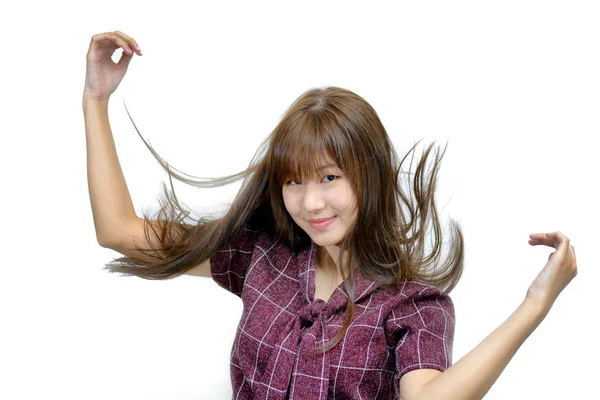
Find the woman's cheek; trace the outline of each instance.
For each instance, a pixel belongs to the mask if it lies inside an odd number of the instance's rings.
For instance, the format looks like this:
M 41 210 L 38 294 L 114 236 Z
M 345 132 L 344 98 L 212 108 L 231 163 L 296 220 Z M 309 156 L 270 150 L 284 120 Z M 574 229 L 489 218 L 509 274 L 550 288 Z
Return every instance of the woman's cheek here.
M 293 216 L 295 213 L 295 206 L 294 197 L 288 192 L 284 191 L 283 196 L 284 204 L 288 212 L 289 213 Z

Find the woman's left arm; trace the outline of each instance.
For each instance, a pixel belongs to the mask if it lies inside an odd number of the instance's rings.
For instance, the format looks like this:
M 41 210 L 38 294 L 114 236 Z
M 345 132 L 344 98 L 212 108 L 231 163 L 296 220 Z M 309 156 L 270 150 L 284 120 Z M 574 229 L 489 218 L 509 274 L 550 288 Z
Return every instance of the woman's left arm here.
M 476 347 L 453 365 L 423 385 L 417 400 L 467 400 L 482 399 L 500 375 L 521 345 L 537 327 L 546 316 L 559 294 L 577 274 L 576 260 L 573 246 L 569 244 L 569 239 L 559 232 L 544 234 L 532 234 L 529 243 L 533 245 L 546 245 L 558 249 L 549 256 L 548 262 L 528 289 L 526 299 L 511 316 Z

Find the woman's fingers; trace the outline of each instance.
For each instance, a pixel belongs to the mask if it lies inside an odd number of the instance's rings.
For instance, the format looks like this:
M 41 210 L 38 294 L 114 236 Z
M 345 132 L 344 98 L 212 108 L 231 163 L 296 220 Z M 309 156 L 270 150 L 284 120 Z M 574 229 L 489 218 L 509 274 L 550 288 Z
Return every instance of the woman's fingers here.
M 571 246 L 571 242 L 568 237 L 557 231 L 558 232 L 544 233 L 536 233 L 529 236 L 537 238 L 535 239 L 529 240 L 529 244 L 534 246 L 540 244 L 553 247 L 557 250 L 558 253 L 564 253 L 575 254 L 575 248 Z M 551 257 L 557 252 L 550 254 L 550 258 Z
M 128 45 L 130 49 L 134 50 L 139 54 L 141 54 L 141 49 L 140 49 L 138 44 L 134 39 L 120 31 L 117 30 L 112 33 L 122 38 Z
M 118 31 L 113 32 L 108 32 L 103 34 L 97 35 L 99 40 L 107 40 L 111 42 L 114 46 L 122 48 L 124 53 L 129 56 L 133 55 L 134 48 L 138 55 L 142 55 L 141 50 L 135 41 L 122 33 Z
M 560 247 L 561 243 L 565 243 L 563 246 L 569 246 L 570 242 L 569 238 L 557 230 L 556 232 L 546 233 L 542 233 L 530 234 L 529 245 L 544 245 L 551 246 L 557 249 Z
M 548 261 L 528 290 L 527 297 L 541 302 L 548 311 L 554 301 L 566 286 L 577 274 L 577 267 L 574 248 L 570 243 L 570 239 L 557 230 L 556 232 L 531 234 L 530 245 L 545 245 L 557 249 L 549 255 Z
M 114 32 L 106 32 L 94 35 L 90 44 L 87 56 L 85 95 L 94 98 L 108 98 L 116 89 L 126 73 L 128 64 L 133 58 L 134 51 L 141 55 L 139 48 L 135 49 L 137 43 L 133 39 L 119 31 Z M 116 49 L 122 48 L 123 52 L 117 64 L 115 64 L 111 59 Z
M 530 237 L 533 239 L 544 239 L 548 237 L 547 235 L 549 234 L 545 233 L 533 233 L 535 234 L 530 234 Z
M 123 38 L 119 36 L 114 34 L 110 34 L 109 36 L 117 46 L 123 48 L 124 53 L 128 55 L 132 54 L 132 50 L 131 49 Z
M 551 233 L 543 234 L 538 234 L 542 237 L 537 240 L 530 240 L 530 244 L 534 245 L 541 244 L 553 247 L 558 250 L 550 254 L 549 260 L 556 254 L 560 254 L 561 257 L 568 256 L 572 256 L 573 260 L 575 259 L 574 254 L 574 247 L 570 243 L 570 239 L 560 232 L 556 231 Z
M 544 240 L 548 239 L 545 233 L 535 233 L 537 234 L 532 234 L 528 235 L 530 236 L 529 244 L 532 245 L 537 245 L 544 244 Z

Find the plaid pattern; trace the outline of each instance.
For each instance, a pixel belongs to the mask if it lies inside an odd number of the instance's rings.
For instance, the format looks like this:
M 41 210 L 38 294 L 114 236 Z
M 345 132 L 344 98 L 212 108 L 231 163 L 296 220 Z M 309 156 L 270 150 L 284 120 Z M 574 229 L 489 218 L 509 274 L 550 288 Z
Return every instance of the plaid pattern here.
M 241 238 L 211 257 L 211 273 L 217 284 L 240 297 L 243 303 L 243 311 L 231 352 L 231 376 L 234 399 L 399 399 L 399 379 L 409 371 L 425 368 L 443 371 L 451 365 L 455 321 L 454 306 L 449 296 L 438 289 L 417 280 L 406 281 L 400 291 L 381 288 L 374 282 L 363 277 L 358 270 L 355 274 L 355 312 L 353 320 L 343 340 L 326 353 L 312 356 L 307 351 L 333 338 L 343 324 L 347 293 L 343 282 L 338 286 L 327 302 L 314 298 L 315 286 L 316 245 L 312 242 L 310 247 L 295 254 L 279 240 L 265 233 L 246 229 Z

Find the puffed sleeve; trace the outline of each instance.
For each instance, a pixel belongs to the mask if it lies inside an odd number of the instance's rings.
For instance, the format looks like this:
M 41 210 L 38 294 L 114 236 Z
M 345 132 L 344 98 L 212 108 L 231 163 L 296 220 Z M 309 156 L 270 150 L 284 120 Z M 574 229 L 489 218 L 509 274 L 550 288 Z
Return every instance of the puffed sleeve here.
M 215 252 L 210 259 L 211 274 L 214 281 L 220 286 L 234 294 L 241 297 L 242 290 L 247 272 L 252 258 L 253 252 L 260 236 L 261 232 L 249 229 L 247 227 L 243 229 L 240 237 L 235 241 L 229 244 L 222 249 Z
M 435 287 L 418 280 L 412 280 L 404 286 L 398 302 L 392 309 L 385 324 L 386 341 L 395 355 L 396 372 L 395 379 L 395 387 L 399 388 L 399 380 L 405 373 L 417 369 L 435 369 L 443 372 L 452 365 L 452 353 L 455 325 L 455 315 L 453 303 L 449 295 Z

